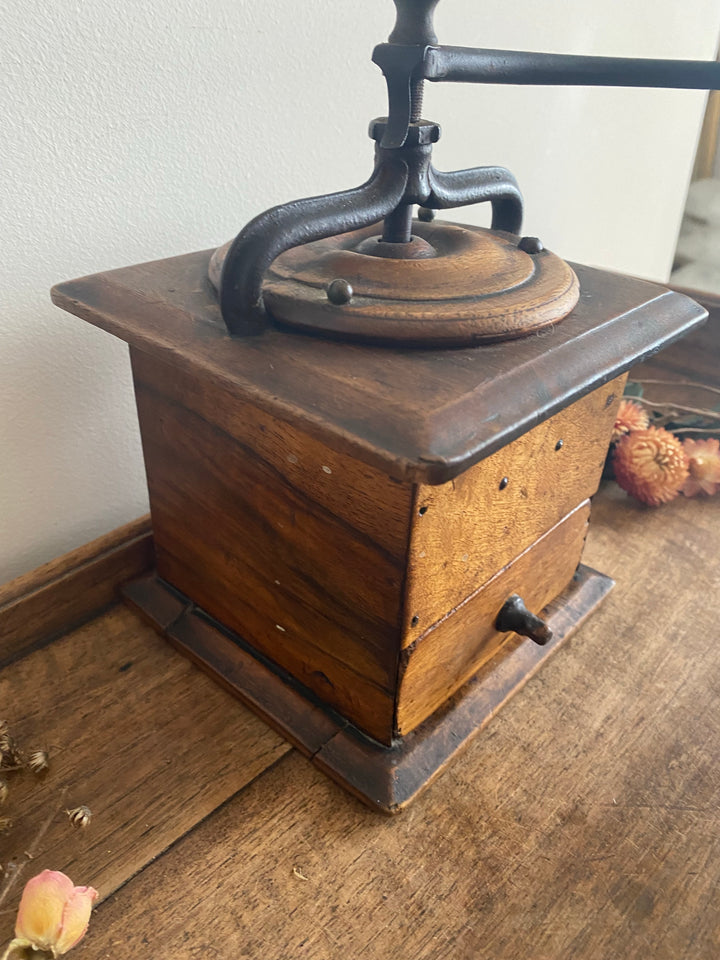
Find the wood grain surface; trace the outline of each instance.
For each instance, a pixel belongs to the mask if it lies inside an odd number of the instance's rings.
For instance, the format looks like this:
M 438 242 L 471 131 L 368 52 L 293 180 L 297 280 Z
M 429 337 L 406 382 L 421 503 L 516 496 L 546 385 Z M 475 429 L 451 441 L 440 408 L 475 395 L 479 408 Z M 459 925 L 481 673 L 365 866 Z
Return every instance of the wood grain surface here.
M 169 640 L 306 755 L 310 761 L 376 811 L 396 814 L 433 781 L 469 739 L 477 735 L 504 704 L 535 674 L 545 660 L 592 614 L 614 583 L 609 577 L 581 565 L 561 594 L 541 610 L 551 635 L 543 646 L 517 635 L 507 638 L 501 649 L 453 696 L 424 723 L 388 747 L 366 737 L 334 711 L 324 708 L 306 689 L 248 647 L 243 640 L 209 618 L 189 600 L 154 575 L 129 583 L 122 592 L 128 603 Z M 568 519 L 568 524 L 586 523 L 587 506 Z M 563 557 L 567 577 L 574 566 Z M 546 595 L 554 595 L 556 588 L 551 587 Z M 552 572 L 546 578 L 552 583 Z
M 448 483 L 437 486 L 418 484 L 412 523 L 404 615 L 403 647 L 414 642 L 437 622 L 597 490 L 625 380 L 624 375 L 579 400 Z
M 0 837 L 0 863 L 23 862 L 41 823 L 57 808 L 58 812 L 35 860 L 27 869 L 28 877 L 46 867 L 68 871 L 68 875 L 95 886 L 103 897 L 116 889 L 195 825 L 288 751 L 289 745 L 175 651 L 128 609 L 117 605 L 110 612 L 0 670 L 0 714 L 23 747 L 49 750 L 50 770 L 42 776 L 6 774 L 11 794 L 1 813 L 15 820 L 13 831 Z M 87 830 L 73 829 L 63 810 L 86 803 L 94 814 Z M 18 902 L 20 884 L 7 908 Z
M 24 849 L 60 783 L 70 786 L 66 803 L 88 802 L 96 814 L 86 834 L 69 834 L 61 817 L 26 875 L 47 866 L 68 869 L 76 883 L 95 882 L 108 899 L 96 909 L 87 938 L 72 953 L 77 960 L 145 956 L 160 960 L 219 958 L 336 960 L 344 956 L 375 960 L 409 956 L 423 960 L 716 960 L 720 947 L 720 651 L 715 603 L 720 582 L 720 501 L 679 499 L 657 510 L 640 507 L 612 486 L 604 486 L 595 500 L 586 561 L 616 577 L 618 585 L 599 611 L 513 700 L 413 808 L 391 821 L 366 810 L 283 744 L 125 610 L 112 611 L 0 670 L 1 710 L 28 744 L 50 746 L 54 765 L 39 790 L 14 792 L 8 814 L 34 822 L 1 839 L 3 860 Z M 718 382 L 718 326 L 709 339 L 653 363 Z M 18 887 L 0 911 L 0 937 L 10 938 Z M 147 302 L 135 315 L 139 338 L 154 310 Z
M 545 249 L 532 256 L 518 248 L 518 236 L 449 222 L 425 223 L 414 221 L 413 236 L 427 243 L 435 256 L 405 259 L 372 255 L 373 246 L 379 238 L 377 225 L 296 247 L 279 256 L 268 271 L 263 288 L 264 301 L 272 317 L 294 327 L 329 333 L 342 338 L 447 346 L 510 339 L 537 332 L 568 315 L 579 299 L 578 277 L 566 262 Z M 333 305 L 324 293 L 328 284 L 338 277 L 350 282 L 354 294 L 348 303 Z
M 316 439 L 401 481 L 446 482 L 578 398 L 621 374 L 636 362 L 692 329 L 705 317 L 705 311 L 687 299 L 655 284 L 574 265 L 583 293 L 572 315 L 543 334 L 472 349 L 418 351 L 338 343 L 272 328 L 262 336 L 232 339 L 227 335 L 207 273 L 209 251 L 116 270 L 60 284 L 51 293 L 55 303 L 148 353 L 231 391 L 279 419 L 297 425 Z
M 149 515 L 127 524 L 0 587 L 0 667 L 39 643 L 45 642 L 90 618 L 103 608 L 118 601 L 119 585 L 146 572 L 153 565 L 154 557 Z
M 376 739 L 389 743 L 392 736 L 401 608 L 412 490 L 347 457 L 329 452 L 312 440 L 306 450 L 301 432 L 262 415 L 259 420 L 236 399 L 209 383 L 180 374 L 176 381 L 170 368 L 133 350 L 135 388 L 147 474 L 159 575 L 338 710 Z
M 590 511 L 589 502 L 585 501 L 506 566 L 410 647 L 406 647 L 401 658 L 396 709 L 396 731 L 404 736 L 437 709 L 495 654 L 506 640 L 515 635 L 496 631 L 495 621 L 505 601 L 513 594 L 519 594 L 529 609 L 538 613 L 566 587 L 578 566 L 585 541 Z
M 625 960 L 714 960 L 720 940 L 720 719 L 717 709 L 720 650 L 714 605 L 702 601 L 717 594 L 720 566 L 716 545 L 720 529 L 720 513 L 716 502 L 678 500 L 657 511 L 643 509 L 610 487 L 598 496 L 587 555 L 591 563 L 615 575 L 618 585 L 599 611 L 407 813 L 389 822 L 367 811 L 295 755 L 289 756 L 188 835 L 97 910 L 89 936 L 76 952 L 77 959 L 149 954 L 158 960 L 196 957 L 307 958 L 333 960 L 344 955 L 383 960 L 396 956 L 456 960 L 592 960 L 621 957 Z

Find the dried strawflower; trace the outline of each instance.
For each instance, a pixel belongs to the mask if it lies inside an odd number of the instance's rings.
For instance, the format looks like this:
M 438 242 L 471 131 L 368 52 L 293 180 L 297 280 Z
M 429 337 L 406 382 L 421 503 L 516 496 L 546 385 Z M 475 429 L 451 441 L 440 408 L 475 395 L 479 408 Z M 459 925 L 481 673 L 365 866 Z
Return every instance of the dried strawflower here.
M 710 495 L 716 493 L 720 484 L 720 441 L 713 438 L 695 440 L 689 439 L 683 440 L 683 447 L 689 462 L 689 476 L 682 488 L 683 494 L 689 498 L 701 492 Z
M 7 781 L 0 779 L 0 805 L 5 803 L 7 799 L 9 791 Z
M 87 929 L 93 903 L 97 897 L 97 891 L 88 886 L 76 887 L 66 875 L 61 872 L 46 870 L 26 883 L 22 896 L 15 928 L 15 938 L 8 949 L 29 947 L 35 950 L 50 951 L 55 958 L 65 954 L 81 940 Z
M 620 439 L 615 448 L 613 459 L 615 478 L 620 487 L 645 504 L 656 506 L 675 498 L 688 477 L 688 460 L 681 442 L 672 434 L 662 428 L 650 428 L 632 431 Z
M 643 407 L 631 400 L 623 398 L 620 403 L 617 414 L 611 437 L 611 442 L 615 442 L 625 435 L 633 431 L 645 429 L 649 426 L 649 418 L 647 412 Z
M 28 768 L 34 773 L 39 773 L 48 768 L 49 762 L 48 752 L 42 750 L 36 750 L 31 753 L 28 758 L 27 763 Z
M 71 823 L 75 826 L 80 828 L 84 828 L 88 826 L 92 818 L 92 813 L 89 807 L 85 805 L 81 805 L 77 807 L 66 811 Z

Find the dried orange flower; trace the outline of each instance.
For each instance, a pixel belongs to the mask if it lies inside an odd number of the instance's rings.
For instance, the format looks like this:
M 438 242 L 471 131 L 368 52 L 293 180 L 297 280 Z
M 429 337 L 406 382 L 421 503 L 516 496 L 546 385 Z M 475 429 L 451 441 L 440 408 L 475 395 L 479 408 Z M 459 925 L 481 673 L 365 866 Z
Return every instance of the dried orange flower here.
M 682 444 L 689 463 L 689 476 L 681 490 L 686 497 L 691 497 L 701 492 L 711 495 L 715 493 L 720 485 L 720 442 L 716 439 L 701 439 L 697 440 L 687 439 Z
M 611 437 L 611 442 L 614 442 L 630 432 L 642 429 L 646 429 L 649 425 L 649 418 L 647 413 L 643 407 L 631 400 L 623 398 L 620 403 L 617 414 Z
M 635 430 L 622 437 L 616 446 L 613 459 L 613 466 L 616 480 L 621 488 L 642 502 L 653 506 L 657 506 L 676 497 L 688 477 L 688 461 L 681 442 L 672 434 L 662 428 L 650 427 L 646 429 Z

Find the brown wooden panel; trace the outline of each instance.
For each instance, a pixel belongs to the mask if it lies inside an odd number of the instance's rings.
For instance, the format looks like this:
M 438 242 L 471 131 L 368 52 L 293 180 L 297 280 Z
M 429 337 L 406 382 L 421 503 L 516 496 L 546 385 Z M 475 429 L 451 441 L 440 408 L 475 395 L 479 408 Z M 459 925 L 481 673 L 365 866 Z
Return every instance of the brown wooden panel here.
M 47 867 L 66 871 L 78 884 L 92 883 L 105 898 L 290 749 L 276 734 L 185 659 L 126 607 L 119 605 L 83 627 L 0 670 L 1 714 L 24 747 L 49 749 L 51 769 L 42 777 L 6 775 L 11 793 L 1 812 L 16 822 L 11 832 L 2 837 L 0 861 L 24 863 L 39 827 L 55 809 L 57 813 L 32 862 L 6 902 L 7 915 L 3 931 L 8 930 L 25 879 Z M 71 826 L 63 809 L 86 803 L 94 814 L 90 825 L 81 832 Z
M 496 575 L 448 616 L 402 653 L 400 670 L 396 720 L 397 732 L 404 736 L 437 709 L 486 662 L 490 659 L 513 634 L 499 633 L 495 628 L 495 620 L 505 600 L 514 593 L 520 594 L 529 610 L 537 613 L 564 588 L 571 579 L 579 563 L 586 535 L 590 508 L 587 500 Z
M 148 515 L 127 524 L 0 587 L 0 666 L 41 643 L 88 620 L 100 610 L 118 599 L 118 588 L 122 583 L 141 575 L 152 566 L 154 558 L 150 519 Z
M 617 576 L 617 588 L 576 636 L 558 652 L 406 814 L 385 821 L 353 800 L 295 753 L 287 757 L 143 871 L 97 911 L 89 935 L 72 956 L 86 960 L 123 953 L 163 960 L 200 956 L 334 960 L 344 956 L 375 960 L 409 956 L 421 960 L 586 960 L 621 957 L 625 960 L 709 960 L 718 954 L 720 874 L 720 714 L 717 709 L 720 658 L 714 597 L 720 575 L 720 513 L 715 502 L 678 500 L 653 512 L 607 490 L 596 499 L 587 556 L 591 564 Z
M 245 444 L 248 414 L 232 422 L 233 435 L 189 406 L 195 395 L 184 397 L 186 406 L 159 393 L 151 372 L 144 365 L 136 377 L 136 391 L 149 488 L 159 574 L 215 617 L 292 674 L 372 736 L 387 742 L 391 737 L 404 561 L 325 506 L 322 498 L 326 483 L 348 482 L 344 496 L 351 502 L 365 474 L 333 459 L 337 474 L 328 474 L 299 455 L 297 467 L 306 470 L 301 484 Z M 408 490 L 395 482 L 384 489 L 398 501 L 376 503 L 380 516 L 396 511 L 407 519 Z M 207 387 L 202 412 L 209 417 L 214 407 L 222 408 L 224 397 Z M 332 494 L 336 508 L 343 495 Z
M 254 452 L 268 467 L 290 486 L 298 490 L 322 509 L 366 536 L 392 557 L 403 561 L 407 550 L 413 486 L 392 480 L 385 474 L 359 461 L 341 454 L 287 422 L 279 420 L 251 403 L 236 391 L 224 388 L 221 382 L 213 383 L 137 351 L 132 351 L 134 379 L 154 393 L 163 395 L 169 402 L 190 408 L 211 425 L 223 431 Z
M 438 486 L 418 485 L 411 539 L 403 643 L 409 645 L 522 552 L 597 489 L 625 379 L 623 375 L 535 427 L 449 483 Z

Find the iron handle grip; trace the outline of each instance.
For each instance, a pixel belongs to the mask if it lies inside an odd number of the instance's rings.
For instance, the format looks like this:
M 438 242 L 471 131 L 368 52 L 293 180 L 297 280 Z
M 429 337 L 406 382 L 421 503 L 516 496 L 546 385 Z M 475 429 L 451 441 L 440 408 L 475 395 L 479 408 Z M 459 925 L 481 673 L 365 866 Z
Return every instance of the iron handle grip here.
M 508 598 L 498 614 L 495 624 L 496 629 L 501 632 L 513 632 L 529 638 L 539 645 L 543 646 L 552 639 L 552 631 L 544 620 L 529 611 L 521 597 L 517 594 L 513 594 Z
M 430 46 L 425 52 L 423 68 L 424 78 L 431 81 L 462 82 L 500 84 L 608 86 L 694 89 L 720 89 L 720 63 L 715 62 L 571 55 L 446 46 Z

